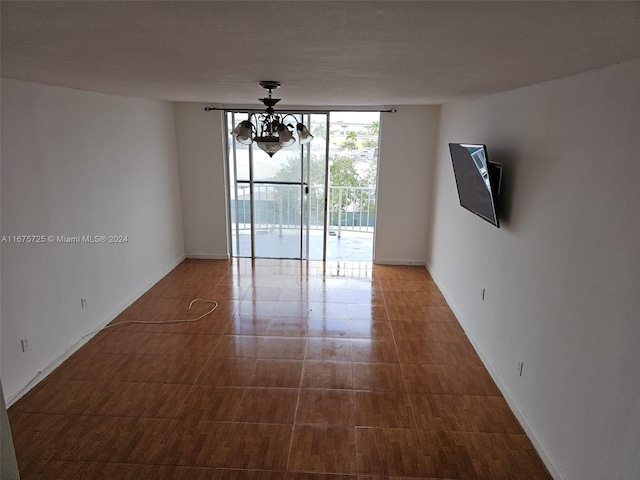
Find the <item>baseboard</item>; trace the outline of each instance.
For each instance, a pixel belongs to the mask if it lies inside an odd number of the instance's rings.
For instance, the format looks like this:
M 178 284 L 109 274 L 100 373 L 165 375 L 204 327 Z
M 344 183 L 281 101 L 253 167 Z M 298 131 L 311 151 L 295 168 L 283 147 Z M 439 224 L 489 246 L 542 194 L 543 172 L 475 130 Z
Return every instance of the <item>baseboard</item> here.
M 222 260 L 227 260 L 230 258 L 229 255 L 220 255 L 204 254 L 188 253 L 187 255 L 186 253 L 186 258 L 191 259 L 201 259 Z
M 156 275 L 153 279 L 131 296 L 119 307 L 110 313 L 102 317 L 98 323 L 84 333 L 73 343 L 68 346 L 61 354 L 38 371 L 34 377 L 28 382 L 15 394 L 6 399 L 6 404 L 8 408 L 28 392 L 45 378 L 96 335 L 108 324 L 112 321 L 139 298 L 155 284 L 184 260 L 186 258 L 183 254 L 167 266 L 163 267 L 160 273 Z
M 464 320 L 456 309 L 450 297 L 440 281 L 434 274 L 429 264 L 426 263 L 427 270 L 438 287 L 479 356 L 483 364 L 489 373 L 507 403 L 528 437 L 550 473 L 555 480 L 564 480 L 563 476 L 553 461 L 549 453 L 541 441 L 528 421 L 526 416 L 519 408 L 517 404 L 502 381 L 500 375 L 476 340 L 471 333 Z
M 383 265 L 396 265 L 417 266 L 426 266 L 426 262 L 422 260 L 402 260 L 380 259 L 374 259 L 373 262 L 374 264 Z

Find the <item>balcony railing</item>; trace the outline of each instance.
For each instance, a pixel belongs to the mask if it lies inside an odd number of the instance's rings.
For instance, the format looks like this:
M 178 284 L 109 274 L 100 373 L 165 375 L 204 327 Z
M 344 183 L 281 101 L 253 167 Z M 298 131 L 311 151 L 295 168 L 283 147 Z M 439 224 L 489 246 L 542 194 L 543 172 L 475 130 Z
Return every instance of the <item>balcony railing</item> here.
M 328 210 L 329 226 L 329 233 L 336 231 L 338 237 L 341 236 L 342 231 L 354 231 L 372 233 L 374 229 L 376 204 L 375 191 L 375 187 L 348 187 L 338 186 L 329 188 L 329 206 Z
M 300 199 L 301 187 L 294 185 L 254 185 L 254 200 L 255 206 L 254 217 L 256 232 L 278 233 L 283 234 L 285 230 L 299 230 L 302 219 L 302 207 Z M 334 186 L 328 190 L 328 204 L 329 234 L 340 237 L 343 231 L 352 231 L 366 233 L 373 233 L 374 229 L 376 205 L 375 187 L 358 187 Z M 310 187 L 307 197 L 308 209 L 304 214 L 309 216 L 309 229 L 314 230 L 322 230 L 324 226 L 324 187 Z M 231 211 L 234 227 L 241 231 L 250 229 L 250 204 L 248 187 L 238 190 L 238 199 L 232 202 Z

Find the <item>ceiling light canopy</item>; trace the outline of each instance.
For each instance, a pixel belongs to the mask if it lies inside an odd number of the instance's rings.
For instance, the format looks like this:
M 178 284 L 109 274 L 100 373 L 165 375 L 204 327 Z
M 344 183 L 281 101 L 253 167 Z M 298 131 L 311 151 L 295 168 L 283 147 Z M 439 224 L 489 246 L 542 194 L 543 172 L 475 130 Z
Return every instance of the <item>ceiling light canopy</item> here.
M 311 142 L 313 136 L 304 124 L 300 123 L 293 114 L 284 112 L 275 112 L 273 108 L 281 99 L 272 98 L 272 91 L 280 87 L 280 83 L 272 81 L 263 81 L 259 84 L 268 91 L 268 97 L 259 99 L 264 104 L 266 108 L 264 113 L 251 113 L 248 119 L 240 122 L 233 130 L 231 134 L 238 143 L 249 145 L 255 142 L 259 148 L 266 152 L 269 156 L 273 156 L 280 149 L 294 144 L 296 140 L 293 135 L 294 128 L 292 123 L 286 123 L 287 117 L 291 117 L 296 124 L 295 128 L 299 143 L 303 145 Z

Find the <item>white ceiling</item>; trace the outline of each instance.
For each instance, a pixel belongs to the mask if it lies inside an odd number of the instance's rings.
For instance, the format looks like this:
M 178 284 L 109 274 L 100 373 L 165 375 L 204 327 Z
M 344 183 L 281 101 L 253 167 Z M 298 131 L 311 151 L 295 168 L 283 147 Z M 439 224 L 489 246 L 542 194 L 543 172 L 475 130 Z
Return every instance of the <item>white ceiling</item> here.
M 184 2 L 180 1 L 112 2 L 80 1 L 15 2 L 1 1 L 1 74 L 5 77 L 88 90 L 177 101 L 200 101 L 224 104 L 253 104 L 265 93 L 256 83 L 261 80 L 276 80 L 284 84 L 276 96 L 283 98 L 282 105 L 376 105 L 435 104 L 517 88 L 640 57 L 640 2 L 516 2 L 330 1 Z

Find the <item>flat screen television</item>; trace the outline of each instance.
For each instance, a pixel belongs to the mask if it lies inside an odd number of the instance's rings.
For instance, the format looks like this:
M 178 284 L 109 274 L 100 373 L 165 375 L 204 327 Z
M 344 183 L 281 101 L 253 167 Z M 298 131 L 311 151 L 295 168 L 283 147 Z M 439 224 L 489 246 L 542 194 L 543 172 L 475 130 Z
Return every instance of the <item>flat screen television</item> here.
M 502 165 L 488 161 L 486 146 L 481 144 L 449 143 L 450 150 L 459 199 L 461 206 L 499 228 L 499 220 L 496 207 L 496 200 L 499 194 L 502 170 Z

